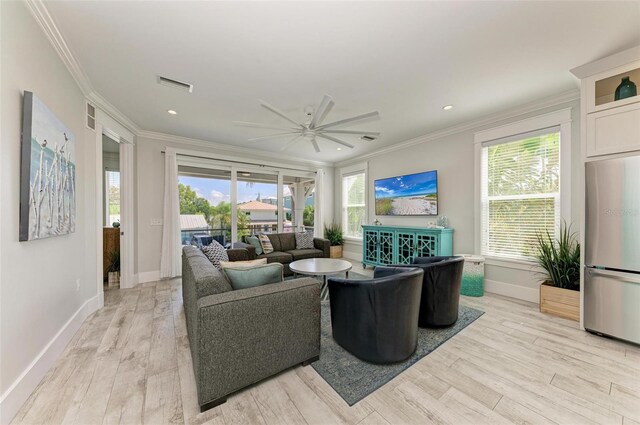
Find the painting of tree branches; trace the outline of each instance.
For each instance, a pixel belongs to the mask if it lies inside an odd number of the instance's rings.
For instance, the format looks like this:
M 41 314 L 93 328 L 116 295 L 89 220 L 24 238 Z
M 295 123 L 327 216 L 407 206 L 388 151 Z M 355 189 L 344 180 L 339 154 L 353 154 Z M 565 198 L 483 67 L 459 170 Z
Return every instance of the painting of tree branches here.
M 32 92 L 24 91 L 24 97 L 21 169 L 20 230 L 19 241 L 27 241 L 63 235 L 75 232 L 76 208 L 76 168 L 75 137 L 66 127 Z

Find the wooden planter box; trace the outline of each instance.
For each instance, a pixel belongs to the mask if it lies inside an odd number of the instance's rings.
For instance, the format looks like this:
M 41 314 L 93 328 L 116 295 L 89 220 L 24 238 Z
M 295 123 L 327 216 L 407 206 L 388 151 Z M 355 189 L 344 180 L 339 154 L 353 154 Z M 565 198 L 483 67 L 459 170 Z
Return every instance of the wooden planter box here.
M 543 283 L 540 287 L 540 311 L 546 313 L 554 315 L 576 321 L 580 321 L 580 291 L 559 288 Z
M 338 246 L 331 246 L 330 249 L 330 258 L 342 258 L 342 246 L 340 245 Z

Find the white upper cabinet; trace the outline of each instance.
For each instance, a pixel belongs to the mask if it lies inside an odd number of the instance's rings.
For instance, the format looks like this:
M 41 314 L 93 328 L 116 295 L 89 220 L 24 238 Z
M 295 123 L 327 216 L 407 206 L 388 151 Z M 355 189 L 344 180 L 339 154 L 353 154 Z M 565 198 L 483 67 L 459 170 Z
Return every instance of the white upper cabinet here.
M 581 79 L 581 109 L 583 136 L 583 150 L 586 158 L 640 151 L 640 95 L 615 100 L 616 89 L 620 86 L 624 79 L 635 83 L 636 87 L 640 87 L 640 46 L 639 46 L 586 65 L 573 69 L 572 73 Z

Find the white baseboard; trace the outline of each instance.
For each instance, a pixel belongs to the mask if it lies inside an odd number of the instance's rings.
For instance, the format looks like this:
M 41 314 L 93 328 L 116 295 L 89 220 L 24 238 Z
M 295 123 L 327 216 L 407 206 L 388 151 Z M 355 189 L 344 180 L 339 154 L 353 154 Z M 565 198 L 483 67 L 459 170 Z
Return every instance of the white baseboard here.
M 5 392 L 0 399 L 0 423 L 5 424 L 9 423 L 62 353 L 69 342 L 87 317 L 104 305 L 103 293 L 101 292 L 85 302 L 56 334 L 38 355 Z
M 139 284 L 149 282 L 159 281 L 160 279 L 160 272 L 161 271 L 157 270 L 156 271 L 142 272 L 138 273 L 137 278 L 137 283 Z
M 533 288 L 492 280 L 485 279 L 484 283 L 486 292 L 492 293 L 539 304 L 539 288 Z
M 361 262 L 362 261 L 362 257 L 361 254 L 353 252 L 343 250 L 343 258 L 357 262 Z

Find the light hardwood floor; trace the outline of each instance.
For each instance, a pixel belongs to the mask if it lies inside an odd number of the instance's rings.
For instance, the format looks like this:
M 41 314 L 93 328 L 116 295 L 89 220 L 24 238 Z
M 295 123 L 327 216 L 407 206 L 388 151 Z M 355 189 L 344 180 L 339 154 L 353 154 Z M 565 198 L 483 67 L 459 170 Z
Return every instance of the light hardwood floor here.
M 311 367 L 296 367 L 230 397 L 227 403 L 203 413 L 199 412 L 181 297 L 180 280 L 144 284 L 138 289 L 105 291 L 105 307 L 88 318 L 59 359 L 14 419 L 14 424 L 162 424 L 166 423 L 205 424 L 432 424 L 607 424 L 640 425 L 640 348 L 591 335 L 579 330 L 577 323 L 541 314 L 536 305 L 493 295 L 477 298 L 463 297 L 462 303 L 486 311 L 481 318 L 390 382 L 352 407 L 348 406 Z M 360 266 L 355 265 L 355 272 L 366 273 Z

